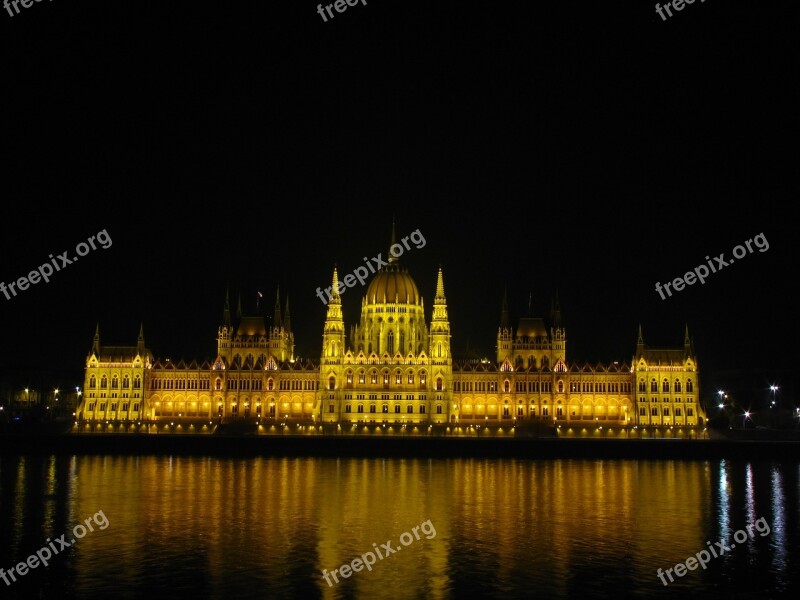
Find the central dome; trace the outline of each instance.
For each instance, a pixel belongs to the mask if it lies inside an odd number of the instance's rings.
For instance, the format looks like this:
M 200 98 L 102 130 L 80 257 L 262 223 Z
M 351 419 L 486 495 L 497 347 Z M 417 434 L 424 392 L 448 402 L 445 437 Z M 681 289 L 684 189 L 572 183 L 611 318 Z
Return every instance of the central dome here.
M 366 294 L 367 304 L 374 304 L 383 303 L 418 304 L 420 296 L 415 282 L 405 269 L 396 264 L 389 264 L 378 272 L 369 284 Z

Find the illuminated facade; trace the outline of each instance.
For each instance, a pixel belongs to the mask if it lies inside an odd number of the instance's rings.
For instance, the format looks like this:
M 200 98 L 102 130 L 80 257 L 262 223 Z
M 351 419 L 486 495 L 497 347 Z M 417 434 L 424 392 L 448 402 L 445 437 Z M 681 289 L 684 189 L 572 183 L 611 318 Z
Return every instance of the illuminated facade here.
M 442 268 L 438 270 L 430 324 L 426 324 L 424 302 L 410 273 L 393 257 L 372 278 L 363 298 L 359 322 L 346 331 L 340 294 L 345 290 L 334 268 L 319 362 L 295 359 L 288 299 L 282 312 L 278 293 L 272 327 L 267 327 L 263 316 L 242 316 L 241 303 L 233 320 L 227 296 L 218 333 L 217 356 L 213 362 L 154 360 L 140 331 L 136 347 L 101 347 L 98 328 L 86 363 L 85 394 L 76 414 L 79 424 L 107 423 L 181 423 L 198 430 L 217 424 L 267 425 L 290 422 L 308 425 L 397 424 L 414 426 L 491 426 L 510 427 L 536 422 L 569 426 L 704 426 L 706 417 L 699 402 L 698 370 L 687 327 L 683 348 L 655 349 L 646 347 L 640 330 L 631 366 L 624 362 L 607 365 L 569 364 L 566 353 L 567 340 L 557 299 L 551 309 L 549 330 L 542 318 L 527 315 L 513 329 L 504 297 L 495 360 L 453 360 Z

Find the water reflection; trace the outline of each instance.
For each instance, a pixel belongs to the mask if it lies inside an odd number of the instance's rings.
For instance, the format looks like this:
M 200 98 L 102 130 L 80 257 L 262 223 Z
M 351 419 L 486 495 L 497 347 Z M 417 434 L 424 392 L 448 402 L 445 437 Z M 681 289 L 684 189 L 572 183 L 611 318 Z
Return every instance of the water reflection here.
M 198 597 L 381 597 L 412 598 L 609 596 L 609 589 L 642 596 L 688 595 L 796 587 L 800 473 L 796 465 L 736 461 L 480 460 L 255 458 L 238 460 L 204 457 L 55 456 L 0 458 L 0 566 L 8 568 L 102 509 L 110 524 L 107 530 L 89 533 L 45 569 L 37 568 L 3 591 L 16 598 L 29 595 L 146 597 L 159 587 Z M 768 537 L 759 535 L 664 588 L 655 574 L 732 535 L 763 516 L 772 528 Z M 372 566 L 329 587 L 320 572 L 336 569 L 389 540 L 397 548 L 401 534 L 430 519 L 437 536 L 416 540 Z

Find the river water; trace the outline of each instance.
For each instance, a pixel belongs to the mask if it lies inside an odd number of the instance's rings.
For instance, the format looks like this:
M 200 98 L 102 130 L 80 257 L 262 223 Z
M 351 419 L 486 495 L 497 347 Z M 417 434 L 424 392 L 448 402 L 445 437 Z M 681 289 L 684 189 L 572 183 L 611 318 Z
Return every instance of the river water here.
M 0 461 L 0 566 L 6 571 L 47 547 L 52 555 L 46 567 L 37 561 L 7 586 L 0 578 L 0 598 L 453 598 L 783 597 L 799 590 L 800 463 L 733 460 L 603 460 L 247 458 L 163 456 L 58 456 L 5 456 Z M 678 577 L 674 566 L 711 547 L 718 555 Z M 665 586 L 656 571 L 670 569 L 674 581 Z M 59 549 L 57 537 L 71 546 Z

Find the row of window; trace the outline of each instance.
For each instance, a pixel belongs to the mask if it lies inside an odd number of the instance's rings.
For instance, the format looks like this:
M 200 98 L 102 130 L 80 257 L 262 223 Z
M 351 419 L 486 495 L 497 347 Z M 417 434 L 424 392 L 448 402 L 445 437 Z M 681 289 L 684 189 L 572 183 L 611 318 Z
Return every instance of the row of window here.
M 670 390 L 670 383 L 666 378 L 662 382 L 660 391 L 668 393 Z M 676 379 L 672 387 L 675 393 L 680 393 L 682 390 L 682 385 L 680 380 Z M 657 379 L 653 378 L 650 383 L 650 392 L 659 392 Z M 693 381 L 689 378 L 686 382 L 686 393 L 693 393 Z M 646 383 L 644 379 L 639 379 L 638 390 L 640 392 L 646 392 Z
M 279 389 L 284 390 L 307 390 L 311 391 L 319 389 L 319 382 L 316 380 L 304 380 L 289 379 L 279 381 Z M 268 389 L 272 389 L 269 385 L 271 380 L 268 381 Z
M 674 402 L 681 402 L 681 397 L 671 399 L 669 398 L 663 398 L 663 403 Z M 684 400 L 688 403 L 692 403 L 694 398 L 688 397 Z M 658 398 L 650 398 L 650 402 L 659 402 Z M 647 400 L 643 398 L 639 400 L 642 402 Z
M 570 382 L 570 393 L 631 393 L 631 382 Z M 454 381 L 454 392 L 491 391 L 496 391 L 497 387 L 496 382 L 486 382 Z M 551 393 L 553 385 L 551 381 L 516 381 L 515 386 L 516 392 L 534 392 Z M 509 393 L 511 388 L 510 381 L 506 380 L 503 383 L 503 393 Z M 556 388 L 558 393 L 564 393 L 564 381 L 558 381 Z
M 443 391 L 443 381 L 441 377 L 437 377 L 435 387 L 436 391 Z M 334 376 L 330 376 L 329 381 L 329 385 L 328 389 L 332 390 L 336 389 L 336 379 Z M 420 384 L 424 385 L 426 381 L 423 374 L 421 374 L 420 379 Z M 350 377 L 347 381 L 348 384 L 352 385 L 352 379 L 350 374 Z M 398 384 L 400 381 L 399 370 L 398 372 L 397 379 Z M 348 374 L 352 373 L 348 371 Z
M 107 392 L 99 392 L 99 398 L 107 398 Z M 97 393 L 91 391 L 88 395 L 89 398 L 96 398 Z M 110 392 L 110 398 L 118 398 L 118 393 L 116 392 Z M 129 398 L 129 393 L 127 392 L 121 392 L 121 398 Z M 140 394 L 138 392 L 134 392 L 132 397 L 138 398 Z
M 98 407 L 99 412 L 104 412 L 106 409 L 107 402 L 100 402 Z M 110 412 L 116 412 L 118 404 L 117 402 L 111 402 L 110 405 Z M 89 412 L 93 412 L 95 409 L 95 402 L 88 403 L 87 410 Z M 123 401 L 121 411 L 123 412 L 127 412 L 129 407 L 129 403 Z M 132 408 L 132 412 L 139 412 L 139 402 L 134 402 Z
M 353 393 L 347 393 L 343 395 L 345 400 L 353 400 Z M 378 400 L 378 394 L 368 394 L 368 400 Z M 415 399 L 413 394 L 405 394 L 405 400 L 410 401 Z M 356 394 L 356 400 L 364 400 L 366 395 L 362 393 L 360 394 Z M 390 400 L 390 394 L 381 394 L 381 400 Z M 392 400 L 402 400 L 402 394 L 394 394 Z M 427 395 L 425 394 L 420 394 L 417 399 L 425 402 Z
M 364 413 L 364 405 L 359 403 L 356 407 L 356 413 Z M 377 413 L 377 407 L 375 404 L 371 404 L 369 407 L 369 413 Z M 409 414 L 414 414 L 414 409 L 413 405 L 408 405 L 405 411 Z M 389 406 L 385 403 L 382 407 L 382 413 L 386 414 L 389 413 Z M 348 403 L 345 407 L 345 413 L 352 413 L 352 405 Z M 442 414 L 443 409 L 442 405 L 436 405 L 436 414 Z M 394 407 L 394 413 L 401 413 L 401 406 L 397 403 Z M 426 408 L 424 405 L 419 407 L 419 414 L 426 414 Z M 329 413 L 335 413 L 335 404 L 329 404 Z
M 150 390 L 157 390 L 210 390 L 210 381 L 206 379 L 201 380 L 193 379 L 189 380 L 185 379 L 168 379 L 152 378 L 150 381 Z
M 107 389 L 109 386 L 109 378 L 104 374 L 100 379 L 99 385 L 100 389 Z M 120 378 L 115 374 L 110 381 L 111 385 L 111 389 L 118 389 L 120 386 Z M 129 375 L 124 375 L 122 379 L 122 388 L 126 389 L 131 388 L 131 380 Z M 93 375 L 89 378 L 88 389 L 96 389 L 98 384 L 97 377 Z M 133 388 L 137 389 L 141 388 L 141 379 L 138 374 L 133 380 Z
M 631 385 L 629 381 L 621 382 L 570 382 L 570 393 L 629 393 L 631 390 Z
M 549 367 L 549 359 L 547 356 L 543 356 L 539 364 L 541 368 Z M 537 361 L 533 355 L 528 358 L 528 367 L 532 368 L 536 368 Z M 523 366 L 524 360 L 522 356 L 518 355 L 515 360 L 515 366 L 518 367 Z
M 459 392 L 486 391 L 493 392 L 497 392 L 497 382 L 493 381 L 488 382 L 484 381 L 454 381 L 454 391 Z
M 214 386 L 214 391 L 221 391 L 225 389 L 231 391 L 263 391 L 263 381 L 259 379 L 229 379 L 225 382 L 220 378 L 216 378 Z M 319 381 L 312 379 L 282 379 L 279 383 L 279 389 L 286 391 L 314 391 L 319 389 Z M 266 383 L 267 392 L 275 390 L 274 380 L 270 377 Z M 174 389 L 170 387 L 151 387 L 151 389 Z M 206 384 L 200 389 L 208 389 L 207 381 L 202 383 Z M 174 388 L 177 389 L 186 389 L 184 388 Z
M 370 373 L 370 384 L 378 384 L 378 371 L 373 369 Z M 365 384 L 366 380 L 366 374 L 364 370 L 358 371 L 358 384 Z M 382 380 L 384 385 L 388 385 L 390 380 L 390 375 L 388 369 L 382 372 Z M 395 384 L 402 384 L 402 372 L 398 369 L 395 373 L 394 380 Z M 346 382 L 349 386 L 353 384 L 353 373 L 351 369 L 346 372 Z M 409 371 L 407 375 L 407 384 L 413 384 L 415 380 L 415 376 L 413 371 Z M 421 371 L 419 375 L 421 385 L 426 385 L 426 371 Z
M 553 369 L 554 372 L 566 372 L 567 370 L 566 366 L 562 360 L 558 360 Z M 501 365 L 500 370 L 502 372 L 510 372 L 516 369 L 507 360 Z M 545 369 L 549 367 L 549 360 L 545 356 L 541 362 L 541 368 Z M 516 366 L 517 369 L 524 368 L 522 364 L 518 362 Z M 536 366 L 532 364 L 531 366 Z
M 655 417 L 659 416 L 659 411 L 658 407 L 651 407 L 651 416 Z M 670 408 L 665 406 L 662 410 L 662 415 L 666 417 L 670 416 Z M 647 416 L 647 411 L 646 407 L 642 406 L 639 409 L 640 416 Z M 686 412 L 688 417 L 694 416 L 693 407 L 687 407 Z M 682 407 L 675 407 L 675 416 L 682 416 Z

